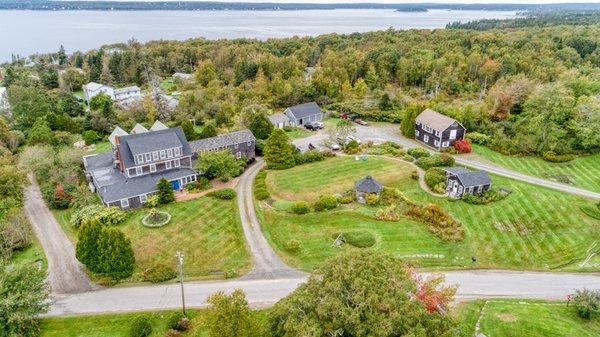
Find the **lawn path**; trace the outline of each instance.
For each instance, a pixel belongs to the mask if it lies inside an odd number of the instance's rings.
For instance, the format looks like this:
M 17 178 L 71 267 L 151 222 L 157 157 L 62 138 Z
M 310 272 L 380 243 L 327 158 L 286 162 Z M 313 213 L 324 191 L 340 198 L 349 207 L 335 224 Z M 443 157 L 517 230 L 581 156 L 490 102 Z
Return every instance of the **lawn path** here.
M 80 293 L 92 290 L 99 287 L 92 283 L 86 274 L 82 266 L 76 258 L 74 247 L 46 205 L 43 199 L 38 185 L 32 175 L 29 175 L 30 184 L 25 190 L 24 212 L 29 220 L 36 235 L 44 250 L 48 263 L 48 272 L 47 279 L 53 294 Z

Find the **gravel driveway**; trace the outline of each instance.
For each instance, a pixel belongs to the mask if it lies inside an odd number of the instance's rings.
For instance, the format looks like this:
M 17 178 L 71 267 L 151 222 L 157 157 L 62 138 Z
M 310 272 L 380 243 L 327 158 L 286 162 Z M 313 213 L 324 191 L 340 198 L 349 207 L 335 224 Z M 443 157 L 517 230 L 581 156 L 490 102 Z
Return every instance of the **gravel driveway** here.
M 53 294 L 61 294 L 82 293 L 99 288 L 91 282 L 84 270 L 83 267 L 75 257 L 74 247 L 44 202 L 38 185 L 34 178 L 29 176 L 30 184 L 25 190 L 25 194 L 24 211 L 29 220 L 36 235 L 44 250 L 48 264 L 48 272 L 47 279 L 49 283 Z

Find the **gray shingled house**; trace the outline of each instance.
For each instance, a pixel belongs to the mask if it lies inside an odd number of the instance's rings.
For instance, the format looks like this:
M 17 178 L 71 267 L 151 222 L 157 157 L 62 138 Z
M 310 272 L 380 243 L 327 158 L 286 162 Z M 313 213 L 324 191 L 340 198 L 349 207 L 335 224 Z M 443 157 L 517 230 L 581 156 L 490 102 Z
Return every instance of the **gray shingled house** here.
M 290 120 L 287 116 L 287 115 L 281 113 L 279 114 L 275 114 L 268 116 L 269 121 L 272 123 L 275 128 L 281 129 L 286 126 L 290 125 Z
M 256 139 L 250 130 L 242 130 L 204 139 L 196 140 L 189 143 L 192 152 L 200 156 L 205 153 L 216 151 L 230 150 L 238 159 L 243 157 L 250 161 L 255 160 L 255 151 Z
M 431 147 L 438 149 L 438 150 L 452 146 L 455 141 L 463 139 L 467 129 L 456 120 L 430 109 L 426 109 L 415 118 L 415 139 L 424 143 Z
M 104 204 L 108 206 L 117 206 L 125 209 L 139 207 L 145 203 L 148 196 L 156 193 L 158 181 L 163 177 L 171 183 L 173 190 L 180 190 L 186 185 L 196 180 L 197 173 L 192 169 L 192 151 L 181 128 L 166 128 L 161 122 L 156 122 L 149 131 L 141 127 L 134 128 L 136 133 L 128 134 L 118 126 L 109 138 L 112 146 L 111 151 L 89 156 L 83 158 L 86 175 L 91 190 L 98 193 Z
M 447 184 L 446 191 L 449 196 L 455 198 L 461 198 L 465 193 L 472 194 L 477 194 L 482 193 L 490 189 L 491 185 L 491 180 L 486 171 L 469 171 L 468 169 L 460 167 L 447 167 L 442 168 L 446 173 L 446 178 Z
M 323 112 L 318 105 L 314 102 L 310 102 L 286 108 L 284 114 L 289 118 L 290 124 L 296 126 L 300 126 L 305 125 L 309 123 L 323 121 Z
M 366 176 L 366 177 L 360 180 L 355 182 L 355 189 L 356 193 L 357 201 L 364 204 L 366 202 L 365 197 L 366 194 L 376 194 L 378 197 L 383 189 L 383 186 L 378 182 L 370 176 Z

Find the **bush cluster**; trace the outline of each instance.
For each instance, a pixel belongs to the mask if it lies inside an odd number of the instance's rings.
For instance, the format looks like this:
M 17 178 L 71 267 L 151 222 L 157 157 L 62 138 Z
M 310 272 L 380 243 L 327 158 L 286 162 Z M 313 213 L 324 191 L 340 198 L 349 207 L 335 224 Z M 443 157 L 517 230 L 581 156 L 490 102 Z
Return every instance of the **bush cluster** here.
M 573 302 L 577 311 L 578 316 L 583 319 L 590 320 L 596 316 L 600 315 L 600 290 L 592 290 L 584 289 L 582 290 L 577 290 L 573 297 Z
M 366 204 L 372 206 L 377 205 L 379 201 L 379 197 L 377 194 L 373 193 L 366 193 L 364 196 Z
M 167 327 L 170 329 L 182 332 L 188 330 L 190 325 L 190 320 L 181 312 L 177 311 L 170 314 L 167 319 Z
M 147 282 L 158 283 L 164 282 L 173 279 L 177 276 L 177 272 L 171 267 L 165 264 L 158 263 L 150 267 L 145 270 L 142 275 L 143 280 Z
M 411 173 L 411 179 L 416 180 L 420 179 L 419 178 L 419 172 L 417 170 L 413 170 Z
M 432 156 L 428 150 L 422 148 L 416 147 L 417 148 L 412 148 L 408 149 L 407 154 L 411 156 L 416 159 Z
M 429 231 L 444 241 L 450 241 L 455 242 L 462 241 L 464 237 L 464 230 L 461 224 L 439 206 L 435 204 L 429 204 L 425 206 L 411 205 L 405 215 L 424 222 L 429 225 L 428 226 Z
M 453 145 L 453 149 L 454 149 L 459 153 L 463 154 L 472 152 L 472 147 L 470 141 L 466 139 L 461 139 L 463 140 L 457 140 Z
M 446 186 L 446 173 L 441 168 L 433 167 L 426 170 L 424 180 L 428 187 L 436 192 L 441 189 L 443 193 Z
M 399 221 L 401 216 L 401 214 L 399 210 L 397 205 L 391 205 L 386 207 L 378 209 L 376 213 L 375 212 L 375 217 L 377 220 L 384 221 Z
M 198 176 L 196 181 L 193 182 L 186 185 L 186 190 L 190 192 L 198 192 L 206 190 L 211 188 L 212 186 L 211 181 L 207 178 L 203 176 Z
M 285 244 L 285 249 L 290 252 L 292 253 L 296 253 L 300 251 L 301 247 L 301 243 L 299 240 L 291 239 L 292 240 L 288 240 Z
M 225 189 L 220 189 L 212 192 L 208 194 L 210 196 L 218 199 L 227 200 L 231 200 L 233 199 L 237 196 L 236 191 L 230 188 L 223 188 Z
M 296 214 L 306 214 L 310 212 L 310 207 L 308 203 L 304 201 L 298 201 L 293 204 L 291 208 L 292 212 Z
M 79 228 L 84 221 L 97 221 L 104 225 L 117 225 L 123 222 L 127 217 L 126 213 L 117 207 L 108 207 L 101 205 L 88 205 L 74 212 L 70 220 L 70 224 L 75 228 Z
M 324 194 L 326 195 L 321 195 L 317 201 L 313 204 L 313 209 L 318 212 L 327 210 L 331 210 L 336 208 L 338 203 L 337 199 L 334 195 L 328 194 Z
M 471 133 L 467 133 L 466 138 L 470 141 L 475 144 L 481 145 L 485 145 L 489 143 L 491 139 L 491 137 L 485 134 L 484 134 L 477 132 L 469 132 Z
M 477 205 L 483 205 L 491 203 L 505 198 L 507 194 L 500 192 L 496 190 L 491 189 L 484 192 L 477 194 L 473 194 L 467 193 L 463 194 L 462 200 L 470 204 Z
M 336 197 L 338 198 L 338 203 L 343 204 L 349 204 L 355 201 L 356 201 L 356 193 L 354 189 L 351 189 Z
M 542 158 L 547 161 L 556 163 L 560 163 L 567 162 L 573 160 L 576 156 L 572 154 L 563 154 L 559 155 L 552 151 L 548 151 L 543 153 Z
M 294 153 L 294 156 L 296 165 L 298 165 L 315 162 L 321 161 L 325 159 L 325 155 L 321 152 L 317 150 L 310 150 L 303 153 L 302 152 L 298 152 Z
M 369 149 L 369 154 L 376 155 L 388 155 L 396 157 L 402 157 L 406 155 L 406 151 L 399 144 L 389 141 L 387 141 L 379 145 L 374 146 Z
M 344 152 L 347 154 L 357 154 L 359 151 L 359 145 L 357 141 L 353 139 L 344 146 Z
M 414 163 L 418 166 L 426 170 L 433 167 L 449 167 L 454 166 L 455 162 L 454 157 L 444 153 L 433 155 L 429 157 L 421 157 Z
M 265 171 L 260 171 L 257 175 L 254 182 L 254 194 L 256 199 L 259 200 L 265 200 L 269 198 L 270 198 L 270 194 L 268 191 L 266 184 L 266 180 L 267 172 Z
M 399 201 L 403 201 L 406 199 L 405 198 L 402 194 L 399 189 L 395 188 L 384 187 L 380 195 L 380 202 L 384 205 L 390 205 L 395 204 Z
M 149 336 L 152 332 L 152 326 L 149 317 L 145 315 L 139 315 L 134 317 L 131 323 L 129 331 L 129 337 L 145 337 Z
M 335 233 L 332 237 L 334 239 L 341 235 L 344 242 L 358 248 L 366 248 L 371 247 L 376 244 L 376 239 L 374 235 L 370 232 L 365 230 L 354 230 L 352 231 L 348 231 Z

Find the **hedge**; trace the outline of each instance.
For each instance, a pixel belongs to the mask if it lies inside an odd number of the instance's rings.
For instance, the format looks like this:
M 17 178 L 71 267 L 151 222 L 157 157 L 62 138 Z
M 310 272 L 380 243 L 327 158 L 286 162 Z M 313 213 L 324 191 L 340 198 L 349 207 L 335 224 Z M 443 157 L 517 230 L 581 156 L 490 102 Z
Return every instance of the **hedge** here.
M 237 196 L 236 191 L 230 188 L 225 188 L 223 189 L 217 190 L 210 193 L 207 195 L 218 199 L 227 200 L 231 200 L 233 199 Z

